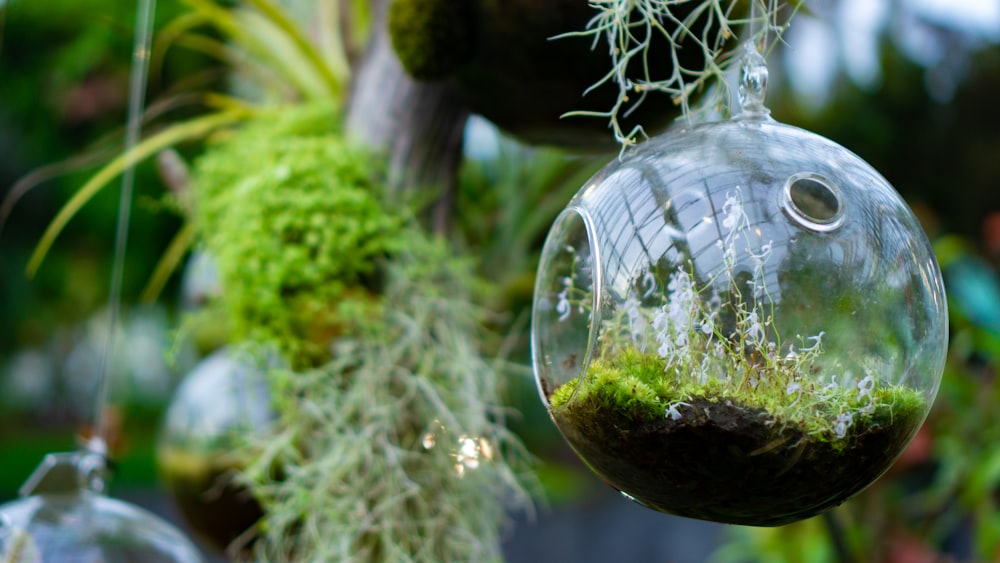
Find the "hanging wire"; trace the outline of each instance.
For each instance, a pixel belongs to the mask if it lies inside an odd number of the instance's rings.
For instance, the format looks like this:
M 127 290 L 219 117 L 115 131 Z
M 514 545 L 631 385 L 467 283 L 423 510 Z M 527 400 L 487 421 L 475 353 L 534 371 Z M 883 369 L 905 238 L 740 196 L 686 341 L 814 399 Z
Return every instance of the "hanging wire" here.
M 5 0 L 0 0 L 0 56 L 3 52 L 4 40 L 4 33 L 6 25 L 7 3 L 6 5 Z
M 124 265 L 135 173 L 134 165 L 129 165 L 123 172 L 119 201 L 111 282 L 108 301 L 108 325 L 107 336 L 99 370 L 100 378 L 95 412 L 96 420 L 95 436 L 86 447 L 106 456 L 109 433 L 107 406 L 109 394 L 113 359 L 116 345 L 116 333 L 119 323 Z M 126 153 L 137 145 L 140 138 L 151 44 L 154 15 L 156 0 L 137 0 L 134 39 L 130 75 L 126 133 L 124 149 Z

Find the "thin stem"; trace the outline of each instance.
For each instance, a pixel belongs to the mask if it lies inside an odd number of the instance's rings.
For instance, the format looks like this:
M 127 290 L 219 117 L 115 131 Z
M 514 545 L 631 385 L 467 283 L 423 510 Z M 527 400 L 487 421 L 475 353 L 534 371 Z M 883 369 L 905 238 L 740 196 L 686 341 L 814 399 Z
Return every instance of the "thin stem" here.
M 123 173 L 118 212 L 112 274 L 108 303 L 108 330 L 105 349 L 101 360 L 99 388 L 96 406 L 97 436 L 106 443 L 108 438 L 109 422 L 106 411 L 111 379 L 111 365 L 115 347 L 116 332 L 119 318 L 126 246 L 134 182 L 134 164 L 126 167 Z M 142 112 L 144 105 L 155 4 L 156 0 L 137 0 L 137 11 L 129 89 L 128 117 L 125 144 L 126 153 L 138 144 L 141 132 Z

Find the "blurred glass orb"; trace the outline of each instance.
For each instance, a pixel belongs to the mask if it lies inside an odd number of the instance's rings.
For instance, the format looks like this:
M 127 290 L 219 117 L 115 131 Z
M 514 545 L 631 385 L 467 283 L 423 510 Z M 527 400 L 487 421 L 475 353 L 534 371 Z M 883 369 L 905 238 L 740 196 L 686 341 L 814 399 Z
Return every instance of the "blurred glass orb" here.
M 157 449 L 157 463 L 162 482 L 195 532 L 213 547 L 222 550 L 252 527 L 262 515 L 262 509 L 247 488 L 233 480 L 237 473 L 246 467 L 238 449 L 244 442 L 240 435 L 261 432 L 275 418 L 270 403 L 270 394 L 263 371 L 251 358 L 238 357 L 229 349 L 221 349 L 204 360 L 183 380 L 167 410 Z
M 533 365 L 542 398 L 563 436 L 593 471 L 630 498 L 656 510 L 703 519 L 750 525 L 782 525 L 834 507 L 869 485 L 890 466 L 919 428 L 937 393 L 947 348 L 947 310 L 941 275 L 928 242 L 913 214 L 886 180 L 855 154 L 825 138 L 772 120 L 756 96 L 738 119 L 674 130 L 631 149 L 588 181 L 556 220 L 545 243 L 537 276 L 532 329 Z M 743 80 L 766 84 L 766 69 Z
M 87 491 L 76 494 L 32 496 L 0 506 L 0 560 L 13 563 L 42 562 L 62 563 L 99 561 L 109 563 L 189 563 L 201 561 L 200 552 L 177 529 L 150 513 L 133 505 Z

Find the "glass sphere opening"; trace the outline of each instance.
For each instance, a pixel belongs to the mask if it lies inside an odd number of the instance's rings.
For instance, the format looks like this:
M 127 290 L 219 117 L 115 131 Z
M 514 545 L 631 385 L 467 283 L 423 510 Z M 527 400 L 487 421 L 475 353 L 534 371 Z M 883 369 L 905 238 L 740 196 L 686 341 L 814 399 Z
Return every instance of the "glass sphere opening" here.
M 588 214 L 580 208 L 569 208 L 557 217 L 542 252 L 542 261 L 551 266 L 537 274 L 533 312 L 532 343 L 533 362 L 538 369 L 536 380 L 543 402 L 549 406 L 551 394 L 558 388 L 586 373 L 599 324 L 601 275 L 595 249 L 592 245 L 593 224 Z
M 807 173 L 794 175 L 787 180 L 784 191 L 784 211 L 801 226 L 816 231 L 829 231 L 835 229 L 841 224 L 844 214 L 844 205 L 839 191 L 832 182 L 817 174 Z

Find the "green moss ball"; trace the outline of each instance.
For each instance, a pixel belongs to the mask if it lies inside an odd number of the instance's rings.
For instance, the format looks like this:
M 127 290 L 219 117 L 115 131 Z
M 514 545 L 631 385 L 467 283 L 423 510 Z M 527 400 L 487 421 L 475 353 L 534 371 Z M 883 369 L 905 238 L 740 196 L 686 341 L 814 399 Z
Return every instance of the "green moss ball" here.
M 472 10 L 470 0 L 395 0 L 390 3 L 388 14 L 388 25 L 392 46 L 407 72 L 416 79 L 428 81 L 444 79 L 454 73 L 470 57 L 471 37 L 470 23 Z

